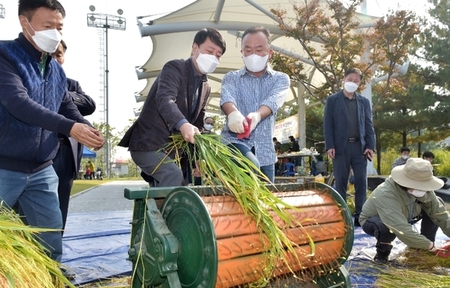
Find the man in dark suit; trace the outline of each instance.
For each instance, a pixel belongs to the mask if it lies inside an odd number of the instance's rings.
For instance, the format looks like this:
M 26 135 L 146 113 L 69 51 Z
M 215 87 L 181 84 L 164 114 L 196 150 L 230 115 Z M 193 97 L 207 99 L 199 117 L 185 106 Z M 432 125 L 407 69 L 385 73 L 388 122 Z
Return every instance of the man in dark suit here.
M 150 178 L 154 185 L 161 187 L 170 186 L 181 186 L 186 184 L 187 166 L 180 169 L 176 163 L 169 160 L 174 159 L 174 155 L 167 155 L 161 148 L 171 141 L 170 136 L 180 132 L 186 142 L 194 143 L 194 135 L 199 134 L 202 129 L 205 113 L 205 106 L 210 93 L 210 89 L 206 75 L 214 71 L 226 49 L 225 41 L 217 29 L 209 28 L 201 30 L 195 35 L 190 58 L 186 60 L 181 59 L 169 61 L 165 64 L 151 88 L 138 119 L 133 124 L 120 142 L 118 146 L 128 147 L 133 161 L 142 169 L 144 179 Z
M 61 134 L 58 134 L 60 145 L 56 156 L 53 160 L 53 166 L 59 178 L 58 193 L 59 200 L 63 221 L 63 230 L 65 227 L 67 217 L 70 195 L 73 184 L 73 180 L 77 177 L 82 156 L 83 146 L 74 139 Z M 84 93 L 78 81 L 68 78 L 67 79 L 67 87 L 68 93 L 77 107 L 83 117 L 91 114 L 95 111 L 96 107 L 95 101 L 89 96 Z M 65 53 L 67 49 L 66 43 L 62 40 L 57 49 L 52 55 L 52 56 L 61 66 L 64 62 Z
M 289 139 L 291 143 L 291 145 L 288 151 L 289 152 L 299 152 L 300 150 L 300 148 L 298 142 L 294 137 L 294 136 L 290 135 L 292 136 L 289 136 Z
M 344 88 L 340 91 L 328 97 L 326 102 L 324 122 L 325 144 L 327 153 L 333 162 L 333 169 L 335 180 L 335 188 L 345 201 L 350 170 L 350 166 L 354 172 L 355 200 L 355 226 L 359 226 L 359 215 L 366 199 L 367 187 L 367 160 L 372 160 L 374 152 L 375 141 L 370 100 L 355 92 L 362 81 L 362 74 L 360 70 L 355 67 L 346 71 L 344 75 Z

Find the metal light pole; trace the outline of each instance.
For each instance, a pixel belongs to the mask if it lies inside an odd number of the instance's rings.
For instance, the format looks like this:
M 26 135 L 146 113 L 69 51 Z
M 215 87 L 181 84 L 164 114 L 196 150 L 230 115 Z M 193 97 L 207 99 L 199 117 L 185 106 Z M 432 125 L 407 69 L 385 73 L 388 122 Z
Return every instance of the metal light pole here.
M 108 29 L 120 30 L 122 31 L 126 30 L 126 18 L 122 17 L 123 11 L 122 9 L 118 9 L 116 13 L 120 16 L 115 15 L 96 13 L 87 13 L 87 23 L 88 27 L 102 28 L 104 32 L 104 60 L 105 58 L 103 75 L 104 81 L 104 104 L 105 122 L 107 129 L 107 133 L 110 134 L 109 119 L 109 84 L 108 80 L 109 76 L 108 59 Z M 106 136 L 105 151 L 106 177 L 111 177 L 111 146 L 110 139 L 109 135 L 104 135 Z M 89 8 L 91 12 L 95 12 L 95 6 L 91 5 Z
M 1 3 L 0 5 L 0 19 L 4 19 L 5 17 L 5 9 Z

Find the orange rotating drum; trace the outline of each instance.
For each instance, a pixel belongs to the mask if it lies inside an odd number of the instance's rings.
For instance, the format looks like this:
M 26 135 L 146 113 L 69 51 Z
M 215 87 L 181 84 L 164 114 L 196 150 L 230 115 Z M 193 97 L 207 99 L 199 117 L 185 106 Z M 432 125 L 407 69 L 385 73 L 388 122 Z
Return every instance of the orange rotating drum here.
M 255 220 L 245 215 L 240 205 L 232 196 L 222 195 L 213 195 L 213 190 L 209 187 L 172 187 L 135 191 L 125 190 L 125 197 L 135 200 L 131 244 L 129 253 L 133 266 L 133 288 L 144 287 L 242 287 L 263 277 L 266 260 L 267 238 L 258 231 Z M 315 281 L 319 287 L 351 287 L 345 267 L 341 266 L 346 260 L 353 244 L 353 225 L 347 205 L 336 191 L 323 183 L 308 183 L 304 185 L 296 184 L 279 184 L 272 188 L 277 197 L 297 209 L 289 211 L 295 221 L 289 226 L 274 213 L 272 215 L 287 237 L 296 244 L 295 249 L 296 256 L 287 251 L 286 257 L 289 267 L 281 259 L 272 274 L 273 278 L 294 273 L 300 278 L 305 277 Z M 315 253 L 311 255 L 313 250 L 310 244 L 311 239 L 314 243 Z

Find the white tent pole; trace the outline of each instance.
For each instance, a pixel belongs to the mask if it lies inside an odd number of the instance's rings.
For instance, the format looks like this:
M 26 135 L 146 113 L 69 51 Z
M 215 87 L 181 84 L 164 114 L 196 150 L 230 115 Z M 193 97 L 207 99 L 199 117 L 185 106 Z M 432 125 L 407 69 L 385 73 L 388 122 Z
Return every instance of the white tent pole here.
M 298 110 L 298 132 L 300 150 L 301 149 L 306 147 L 306 107 L 304 95 L 305 93 L 305 88 L 302 83 L 298 83 L 297 88 Z

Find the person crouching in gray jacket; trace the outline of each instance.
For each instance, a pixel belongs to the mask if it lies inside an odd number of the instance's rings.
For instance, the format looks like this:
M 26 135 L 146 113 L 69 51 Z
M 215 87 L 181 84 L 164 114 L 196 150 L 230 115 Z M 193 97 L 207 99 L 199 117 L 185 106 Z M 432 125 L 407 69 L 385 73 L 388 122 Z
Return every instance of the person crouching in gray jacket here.
M 359 220 L 364 232 L 377 238 L 375 262 L 379 264 L 387 263 L 392 247 L 392 242 L 396 237 L 409 247 L 428 250 L 433 253 L 437 249 L 434 244 L 436 233 L 439 226 L 444 234 L 450 237 L 450 218 L 445 208 L 442 200 L 433 192 L 443 186 L 443 181 L 433 175 L 433 168 L 429 161 L 418 158 L 409 158 L 405 165 L 395 167 L 387 179 L 375 189 L 363 206 Z M 420 232 L 412 225 L 422 219 Z

